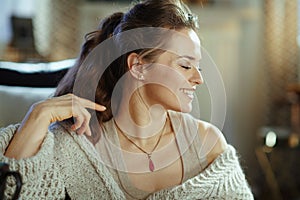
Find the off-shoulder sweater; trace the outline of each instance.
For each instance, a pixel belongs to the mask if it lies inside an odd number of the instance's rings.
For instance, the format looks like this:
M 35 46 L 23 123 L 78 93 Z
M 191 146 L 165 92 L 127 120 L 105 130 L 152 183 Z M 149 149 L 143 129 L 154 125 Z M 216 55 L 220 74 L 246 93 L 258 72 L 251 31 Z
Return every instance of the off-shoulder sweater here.
M 94 147 L 85 136 L 80 136 L 57 123 L 51 126 L 37 154 L 32 157 L 18 160 L 5 157 L 4 152 L 18 127 L 18 125 L 11 125 L 5 128 L 0 129 L 0 162 L 4 162 L 9 164 L 11 170 L 20 172 L 23 179 L 23 186 L 21 192 L 21 199 L 65 199 L 67 193 L 73 199 L 87 200 L 96 199 L 114 199 L 118 200 L 125 199 L 125 195 L 116 182 L 107 167 L 98 158 L 98 154 Z M 240 166 L 236 151 L 230 144 L 227 149 L 214 160 L 209 166 L 196 176 L 189 179 L 180 185 L 158 191 L 147 197 L 148 200 L 161 199 L 246 199 L 254 199 L 243 172 Z M 5 193 L 7 197 L 11 196 L 14 190 L 14 183 L 11 179 L 7 186 Z

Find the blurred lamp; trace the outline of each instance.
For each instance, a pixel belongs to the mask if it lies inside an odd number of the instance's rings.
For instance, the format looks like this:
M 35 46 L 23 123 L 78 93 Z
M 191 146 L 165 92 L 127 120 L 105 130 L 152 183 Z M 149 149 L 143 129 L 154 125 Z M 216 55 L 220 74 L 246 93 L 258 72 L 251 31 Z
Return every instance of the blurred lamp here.
M 277 137 L 277 136 L 273 131 L 269 131 L 266 135 L 265 140 L 265 145 L 269 147 L 274 147 L 276 143 Z

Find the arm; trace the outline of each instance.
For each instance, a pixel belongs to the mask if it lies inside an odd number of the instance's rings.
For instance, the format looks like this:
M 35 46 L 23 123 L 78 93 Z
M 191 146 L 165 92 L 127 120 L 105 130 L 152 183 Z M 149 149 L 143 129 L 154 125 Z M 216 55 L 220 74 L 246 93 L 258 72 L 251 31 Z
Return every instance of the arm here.
M 34 104 L 26 115 L 21 124 L 15 131 L 15 133 L 7 148 L 5 152 L 5 156 L 10 158 L 14 158 L 18 159 L 30 157 L 36 154 L 45 137 L 48 130 L 49 121 L 43 116 L 44 112 L 36 108 L 39 104 Z
M 26 115 L 20 126 L 14 135 L 10 143 L 5 152 L 6 157 L 18 159 L 31 157 L 37 153 L 47 133 L 49 125 L 54 122 L 59 121 L 73 117 L 77 120 L 76 121 L 72 128 L 77 131 L 78 134 L 86 133 L 87 135 L 91 135 L 91 132 L 89 126 L 90 115 L 86 108 L 94 109 L 100 111 L 104 111 L 105 107 L 94 103 L 88 100 L 80 98 L 72 94 L 68 94 L 60 97 L 57 97 L 40 102 L 33 105 Z
M 56 165 L 54 154 L 54 134 L 48 130 L 48 126 L 55 121 L 60 121 L 72 117 L 74 117 L 76 121 L 72 128 L 79 134 L 85 133 L 88 135 L 90 134 L 89 123 L 90 116 L 86 108 L 94 109 L 102 111 L 106 109 L 105 108 L 90 101 L 69 94 L 64 96 L 54 98 L 34 104 L 28 112 L 21 125 L 12 125 L 8 127 L 0 129 L 0 162 L 8 163 L 11 171 L 18 171 L 22 175 L 23 185 L 20 197 L 36 199 L 44 196 L 58 198 L 65 196 L 65 188 L 63 180 L 61 180 L 60 171 Z M 7 180 L 11 183 L 7 185 L 6 196 L 10 197 L 14 190 L 14 183 L 11 178 Z

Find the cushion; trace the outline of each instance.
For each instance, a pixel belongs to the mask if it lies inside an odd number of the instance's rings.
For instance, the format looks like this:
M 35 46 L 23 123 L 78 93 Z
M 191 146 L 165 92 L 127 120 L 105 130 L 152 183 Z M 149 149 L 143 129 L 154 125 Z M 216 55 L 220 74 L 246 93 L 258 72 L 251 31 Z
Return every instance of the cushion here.
M 56 88 L 41 88 L 25 87 L 3 86 L 0 85 L 0 127 L 6 126 L 10 124 L 17 123 L 21 122 L 27 112 L 32 104 L 39 101 L 46 99 L 50 97 L 54 94 Z
M 0 127 L 6 126 L 10 124 L 15 123 L 21 122 L 27 112 L 32 104 L 39 101 L 46 99 L 52 96 L 55 92 L 55 88 L 40 88 L 24 87 L 2 86 L 0 84 Z

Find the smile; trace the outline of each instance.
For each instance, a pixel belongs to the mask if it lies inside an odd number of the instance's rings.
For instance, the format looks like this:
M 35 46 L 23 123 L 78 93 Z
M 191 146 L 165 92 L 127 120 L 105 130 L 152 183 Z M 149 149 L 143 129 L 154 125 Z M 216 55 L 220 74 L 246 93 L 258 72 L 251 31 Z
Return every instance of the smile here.
M 192 98 L 193 100 L 194 96 L 195 89 L 193 89 L 181 88 L 180 91 L 187 95 L 191 100 Z

